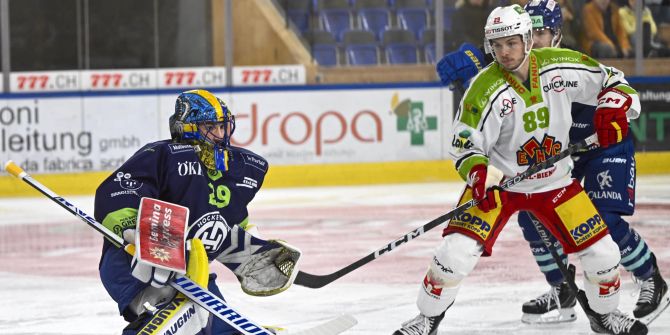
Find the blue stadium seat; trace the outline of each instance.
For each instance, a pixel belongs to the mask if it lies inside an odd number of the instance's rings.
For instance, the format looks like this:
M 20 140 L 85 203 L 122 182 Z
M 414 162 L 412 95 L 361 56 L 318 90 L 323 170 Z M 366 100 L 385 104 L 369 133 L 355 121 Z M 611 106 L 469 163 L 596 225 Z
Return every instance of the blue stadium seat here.
M 352 0 L 352 7 L 358 10 L 366 8 L 371 9 L 369 8 L 384 9 L 388 9 L 389 5 L 387 0 Z
M 361 44 L 359 45 L 349 45 L 345 47 L 345 52 L 347 56 L 347 64 L 357 66 L 366 65 L 375 65 L 379 64 L 379 50 L 376 44 Z
M 390 44 L 385 47 L 386 61 L 389 64 L 414 64 L 418 63 L 418 52 L 416 46 L 412 44 L 407 44 L 401 43 L 399 44 Z
M 358 15 L 361 27 L 366 30 L 372 31 L 375 33 L 377 40 L 381 40 L 382 34 L 387 28 L 391 26 L 391 14 L 388 9 L 380 8 L 365 8 L 359 10 Z
M 317 44 L 312 47 L 313 56 L 317 62 L 320 66 L 335 66 L 339 65 L 339 57 L 337 45 L 333 44 Z
M 412 31 L 417 39 L 420 37 L 420 32 L 424 30 L 428 25 L 428 13 L 425 9 L 413 8 L 402 8 L 397 10 L 397 17 L 400 27 L 404 29 Z
M 353 19 L 350 11 L 345 9 L 331 9 L 325 10 L 326 9 L 319 11 L 319 16 L 323 29 L 329 32 L 339 41 L 341 37 L 343 31 L 351 29 L 353 26 Z
M 433 48 L 435 48 L 436 38 L 436 30 L 433 28 L 428 28 L 421 32 L 421 38 L 418 42 L 423 45 L 433 44 Z M 452 51 L 458 48 L 457 41 L 449 31 L 444 30 L 443 33 L 444 52 L 447 53 Z
M 359 29 L 353 29 L 351 30 L 347 30 L 343 32 L 341 38 L 341 42 L 346 45 L 355 44 L 377 44 L 377 39 L 375 35 L 372 31 Z
M 309 11 L 301 10 L 287 10 L 287 14 L 291 21 L 295 24 L 298 29 L 302 32 L 309 30 L 310 16 Z
M 397 43 L 416 44 L 416 38 L 414 32 L 406 29 L 398 28 L 390 28 L 383 32 L 382 39 L 382 44 L 385 45 L 393 43 Z

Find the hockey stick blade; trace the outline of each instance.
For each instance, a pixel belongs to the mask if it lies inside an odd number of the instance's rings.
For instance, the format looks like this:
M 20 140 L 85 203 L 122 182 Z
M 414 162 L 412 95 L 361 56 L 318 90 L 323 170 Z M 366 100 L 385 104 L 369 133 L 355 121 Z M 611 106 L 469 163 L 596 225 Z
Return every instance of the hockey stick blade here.
M 317 275 L 299 271 L 294 282 L 295 284 L 314 289 L 323 287 L 370 262 L 384 255 L 402 245 L 420 236 L 426 232 L 459 215 L 468 209 L 477 205 L 477 202 L 473 199 L 461 205 L 449 212 L 415 229 L 351 264 L 332 273 L 325 275 Z M 499 186 L 503 189 L 508 189 L 540 171 L 550 167 L 559 161 L 583 149 L 597 145 L 597 136 L 594 134 L 572 145 L 557 155 L 551 156 L 544 161 L 532 166 L 522 173 L 507 179 Z
M 217 317 L 245 335 L 272 335 L 272 333 L 257 324 L 236 311 L 228 305 L 225 301 L 194 282 L 190 278 L 177 274 L 176 278 L 169 284 L 171 286 L 186 296 L 195 303 L 204 308 Z M 5 170 L 15 177 L 20 179 L 28 184 L 95 229 L 115 244 L 129 252 L 129 248 L 124 248 L 129 245 L 119 236 L 115 234 L 82 210 L 58 195 L 26 173 L 23 169 L 10 160 L 5 165 Z

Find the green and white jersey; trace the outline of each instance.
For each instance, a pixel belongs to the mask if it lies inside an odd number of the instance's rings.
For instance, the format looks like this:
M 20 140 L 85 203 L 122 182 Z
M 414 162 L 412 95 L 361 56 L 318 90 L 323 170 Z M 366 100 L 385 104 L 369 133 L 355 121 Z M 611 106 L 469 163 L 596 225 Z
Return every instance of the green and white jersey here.
M 622 72 L 614 68 L 604 66 L 586 55 L 568 49 L 544 48 L 531 51 L 529 57 L 529 79 L 524 85 L 495 62 L 480 72 L 472 81 L 461 102 L 452 127 L 452 142 L 449 152 L 461 177 L 465 180 L 471 168 L 478 164 L 493 164 L 507 176 L 513 176 L 523 172 L 531 166 L 565 150 L 569 143 L 569 131 L 572 124 L 571 104 L 575 102 L 593 106 L 597 105 L 597 97 L 601 90 L 607 87 L 615 87 L 633 96 L 633 103 L 627 114 L 629 118 L 637 118 L 640 111 L 639 98 L 636 91 L 628 85 Z M 572 159 L 563 159 L 552 168 L 546 169 L 515 185 L 510 191 L 528 193 L 548 191 L 568 185 L 571 181 Z

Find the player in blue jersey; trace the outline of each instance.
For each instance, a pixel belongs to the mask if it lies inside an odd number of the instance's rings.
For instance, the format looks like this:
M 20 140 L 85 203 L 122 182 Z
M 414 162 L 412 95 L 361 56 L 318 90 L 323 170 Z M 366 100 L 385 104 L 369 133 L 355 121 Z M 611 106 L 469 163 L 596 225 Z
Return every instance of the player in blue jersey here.
M 584 188 L 607 224 L 612 237 L 619 247 L 621 255 L 621 263 L 627 271 L 631 272 L 640 286 L 640 294 L 633 315 L 643 320 L 653 318 L 665 308 L 670 301 L 667 292 L 667 285 L 661 276 L 655 256 L 639 234 L 621 217 L 633 214 L 635 204 L 636 170 L 632 133 L 627 135 L 620 143 L 574 155 L 575 166 L 572 175 L 575 179 L 584 181 Z M 519 224 L 537 262 L 551 288 L 549 292 L 523 304 L 522 309 L 524 313 L 522 320 L 529 323 L 561 322 L 574 320 L 575 295 L 568 288 L 564 277 L 531 222 L 536 219 L 527 212 L 520 212 Z M 559 4 L 552 0 L 532 0 L 524 8 L 530 14 L 533 24 L 533 48 L 559 47 L 561 40 L 562 15 Z M 472 45 L 463 45 L 460 49 L 444 56 L 437 64 L 437 70 L 443 83 L 450 85 L 458 82 L 466 84 L 483 67 L 490 62 L 478 48 Z M 594 133 L 593 117 L 596 107 L 573 102 L 572 109 L 573 122 L 570 131 L 571 142 L 577 142 Z M 549 83 L 543 83 L 543 90 L 553 90 L 559 93 L 567 84 L 559 76 Z M 567 258 L 560 244 L 552 237 L 555 248 L 562 259 L 567 263 Z M 558 308 L 559 314 L 548 313 Z
M 272 240 L 268 241 L 251 236 L 242 228 L 249 223 L 247 206 L 261 186 L 268 169 L 268 162 L 260 156 L 248 150 L 230 145 L 230 139 L 235 129 L 234 117 L 224 102 L 206 90 L 191 90 L 178 95 L 174 114 L 169 119 L 171 139 L 150 143 L 141 148 L 98 187 L 95 198 L 95 218 L 130 243 L 135 243 L 136 218 L 141 197 L 148 197 L 187 207 L 190 211 L 186 239 L 198 239 L 203 242 L 207 258 L 204 263 L 218 260 L 235 273 L 245 292 L 254 295 L 269 295 L 278 293 L 288 288 L 295 277 L 300 251 L 283 242 Z M 207 311 L 185 299 L 166 283 L 173 274 L 145 264 L 105 240 L 99 267 L 101 280 L 107 291 L 118 305 L 119 312 L 129 323 L 122 334 L 161 334 L 168 329 L 173 334 L 238 334 L 234 329 L 219 319 L 211 317 Z M 216 274 L 209 274 L 206 267 L 203 286 L 221 297 L 215 281 Z M 188 269 L 187 275 L 193 277 L 203 276 L 189 271 L 203 271 Z

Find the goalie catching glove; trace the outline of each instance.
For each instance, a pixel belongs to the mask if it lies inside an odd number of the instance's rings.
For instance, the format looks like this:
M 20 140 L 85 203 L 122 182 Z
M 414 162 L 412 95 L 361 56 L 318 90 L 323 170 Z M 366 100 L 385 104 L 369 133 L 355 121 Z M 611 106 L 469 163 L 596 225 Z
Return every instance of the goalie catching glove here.
M 226 250 L 218 256 L 217 260 L 227 266 L 234 272 L 240 282 L 242 290 L 249 295 L 260 296 L 270 296 L 284 291 L 291 286 L 298 272 L 298 263 L 302 252 L 297 248 L 281 240 L 264 240 L 253 237 L 236 225 L 230 231 L 231 240 L 236 241 L 242 240 L 245 245 L 242 247 L 238 247 L 231 251 Z M 238 238 L 239 234 L 244 234 L 244 238 Z
M 627 136 L 629 126 L 626 114 L 632 103 L 632 97 L 628 94 L 616 88 L 605 88 L 598 96 L 598 103 L 594 117 L 594 125 L 596 129 L 598 140 L 601 147 L 605 148 L 613 144 L 619 143 Z

